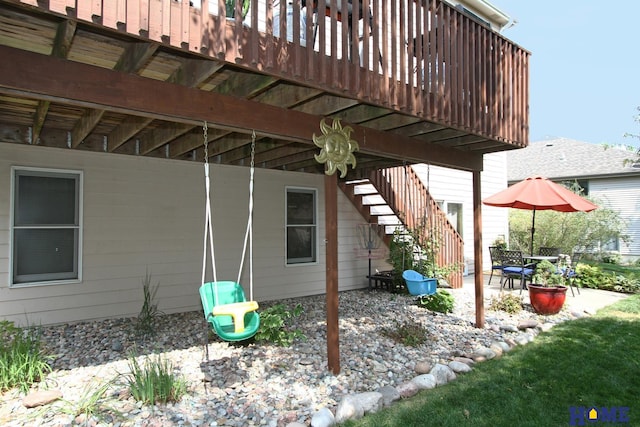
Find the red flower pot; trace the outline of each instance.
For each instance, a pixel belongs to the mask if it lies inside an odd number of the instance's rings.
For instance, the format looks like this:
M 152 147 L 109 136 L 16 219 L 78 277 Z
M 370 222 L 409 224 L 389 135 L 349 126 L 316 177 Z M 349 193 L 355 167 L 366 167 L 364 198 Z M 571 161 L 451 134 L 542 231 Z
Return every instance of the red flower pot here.
M 532 284 L 528 285 L 530 301 L 534 309 L 537 313 L 545 315 L 556 314 L 562 309 L 566 298 L 567 287 L 565 286 L 544 287 L 539 285 Z

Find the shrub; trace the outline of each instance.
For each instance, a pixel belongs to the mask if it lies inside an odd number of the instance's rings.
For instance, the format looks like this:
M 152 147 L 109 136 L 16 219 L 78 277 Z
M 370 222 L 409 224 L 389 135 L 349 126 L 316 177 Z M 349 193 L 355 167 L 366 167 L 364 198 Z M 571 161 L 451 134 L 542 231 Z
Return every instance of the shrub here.
M 454 305 L 454 297 L 447 291 L 443 289 L 438 289 L 436 293 L 431 295 L 423 296 L 419 297 L 418 302 L 419 306 L 436 312 L 445 313 L 449 313 L 453 311 Z
M 622 274 L 618 274 L 615 272 L 605 272 L 599 267 L 581 263 L 576 268 L 577 277 L 574 280 L 579 286 L 597 289 L 607 290 L 626 293 L 636 293 L 640 291 L 640 283 L 632 276 L 628 277 Z
M 172 402 L 176 402 L 180 400 L 185 393 L 187 388 L 185 380 L 177 376 L 173 372 L 173 366 L 170 361 L 158 356 L 146 358 L 145 363 L 141 365 L 135 357 L 130 357 L 129 362 L 130 373 L 125 375 L 125 379 L 127 383 L 132 396 L 138 401 L 149 404 Z
M 305 335 L 298 329 L 290 329 L 287 324 L 292 318 L 297 317 L 303 312 L 302 306 L 298 303 L 291 312 L 284 304 L 280 303 L 272 306 L 260 312 L 260 326 L 255 336 L 256 341 L 261 341 L 270 342 L 279 346 L 290 346 L 296 338 L 306 339 Z
M 517 296 L 511 293 L 501 293 L 499 297 L 495 296 L 491 298 L 489 309 L 495 311 L 503 311 L 511 314 L 515 314 L 521 311 L 523 307 L 523 302 L 522 297 Z
M 407 321 L 402 324 L 396 320 L 393 328 L 383 328 L 381 333 L 397 342 L 406 346 L 416 347 L 424 343 L 427 339 L 425 331 L 421 325 L 413 321 Z
M 31 385 L 42 380 L 47 373 L 52 372 L 49 363 L 50 357 L 45 356 L 41 348 L 40 333 L 38 328 L 31 327 L 24 329 L 16 327 L 13 322 L 3 321 L 0 324 L 0 393 L 15 387 L 25 392 L 29 389 Z

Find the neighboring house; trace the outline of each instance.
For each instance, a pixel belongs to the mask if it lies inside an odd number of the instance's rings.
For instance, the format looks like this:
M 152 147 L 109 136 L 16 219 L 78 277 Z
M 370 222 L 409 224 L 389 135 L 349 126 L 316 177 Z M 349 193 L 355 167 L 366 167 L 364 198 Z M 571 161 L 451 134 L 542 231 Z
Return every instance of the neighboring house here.
M 559 138 L 533 142 L 526 148 L 507 152 L 508 183 L 511 185 L 529 176 L 540 175 L 557 182 L 578 183 L 586 194 L 605 206 L 617 212 L 626 224 L 626 232 L 632 239 L 627 243 L 621 241 L 611 242 L 603 249 L 619 253 L 623 259 L 638 259 L 640 255 L 640 164 L 626 161 L 636 159 L 635 153 L 622 147 L 610 147 L 564 138 Z
M 218 279 L 236 280 L 248 213 L 251 136 L 255 129 L 254 298 L 260 301 L 325 293 L 336 297 L 336 291 L 366 287 L 367 260 L 360 256 L 356 225 L 366 221 L 359 209 L 339 188 L 339 182 L 368 178 L 374 173 L 406 164 L 429 164 L 467 173 L 466 193 L 474 195 L 470 177 L 500 181 L 500 176 L 480 172 L 498 152 L 528 145 L 528 52 L 444 2 L 436 0 L 413 4 L 453 38 L 446 39 L 422 21 L 411 23 L 433 45 L 423 44 L 418 56 L 426 59 L 430 48 L 447 55 L 429 57 L 435 69 L 448 71 L 430 81 L 429 93 L 416 82 L 401 77 L 411 75 L 416 61 L 407 58 L 406 42 L 376 27 L 374 40 L 388 36 L 381 53 L 402 52 L 394 70 L 379 68 L 377 61 L 362 68 L 345 40 L 308 47 L 295 36 L 290 44 L 273 35 L 273 28 L 252 28 L 215 14 L 189 6 L 188 2 L 144 2 L 124 0 L 115 8 L 105 1 L 71 0 L 36 2 L 29 0 L 0 0 L 0 167 L 0 318 L 20 323 L 49 324 L 137 315 L 142 305 L 142 280 L 147 272 L 160 286 L 157 296 L 159 309 L 167 313 L 201 310 L 198 289 L 201 283 L 205 205 L 203 161 L 206 141 L 213 182 L 211 192 Z M 327 165 L 316 162 L 319 150 L 311 137 L 322 134 L 320 122 L 330 126 L 339 118 L 360 146 L 345 178 L 323 174 Z M 391 18 L 374 9 L 373 22 L 385 22 L 395 30 L 410 27 L 411 14 Z M 319 22 L 318 34 L 347 33 L 335 14 Z M 463 207 L 465 240 L 477 225 L 467 219 L 474 207 Z M 476 49 L 448 49 L 453 40 L 468 41 L 473 35 Z M 445 208 L 459 214 L 453 203 L 466 203 L 444 194 Z M 240 278 L 247 291 L 247 262 Z M 510 103 L 502 102 L 501 93 L 510 93 Z

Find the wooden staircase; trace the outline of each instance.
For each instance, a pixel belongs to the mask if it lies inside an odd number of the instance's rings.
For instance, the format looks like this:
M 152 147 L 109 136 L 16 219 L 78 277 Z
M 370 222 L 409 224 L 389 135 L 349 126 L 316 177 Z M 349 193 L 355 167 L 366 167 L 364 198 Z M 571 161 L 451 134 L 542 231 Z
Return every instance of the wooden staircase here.
M 458 269 L 450 273 L 447 279 L 450 285 L 455 288 L 461 287 L 463 279 L 463 239 L 448 220 L 445 213 L 439 206 L 417 175 L 410 166 L 402 166 L 393 168 L 381 169 L 371 172 L 368 179 L 346 182 L 340 182 L 340 187 L 362 215 L 366 222 L 371 223 L 384 224 L 380 229 L 385 231 L 381 237 L 388 247 L 391 243 L 394 230 L 398 227 L 406 227 L 412 231 L 427 224 L 432 233 L 440 238 L 437 264 L 442 267 L 454 265 L 459 265 Z

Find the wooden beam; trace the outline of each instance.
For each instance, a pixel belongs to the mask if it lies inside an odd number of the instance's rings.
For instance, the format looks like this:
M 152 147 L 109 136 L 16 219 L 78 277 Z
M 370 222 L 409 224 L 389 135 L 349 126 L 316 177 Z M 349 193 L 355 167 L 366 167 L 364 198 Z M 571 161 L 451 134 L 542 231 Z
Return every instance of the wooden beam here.
M 312 144 L 311 135 L 319 130 L 319 116 L 181 86 L 76 62 L 59 59 L 6 46 L 0 46 L 0 57 L 5 58 L 0 63 L 0 93 L 23 96 L 89 108 L 101 108 L 117 112 L 154 118 L 168 121 L 200 125 L 203 119 L 220 128 L 246 132 L 248 123 L 259 135 Z M 361 153 L 406 160 L 413 163 L 426 163 L 466 170 L 482 170 L 482 154 L 442 147 L 393 134 L 352 124 L 353 131 L 352 138 L 359 142 Z
M 128 43 L 125 50 L 114 67 L 114 70 L 129 73 L 134 72 L 141 68 L 153 55 L 159 47 L 158 43 L 138 42 Z
M 180 67 L 169 77 L 168 82 L 183 85 L 189 87 L 194 87 L 206 80 L 224 66 L 224 63 L 212 60 L 194 59 L 188 58 L 181 67 Z
M 193 129 L 193 126 L 188 124 L 172 124 L 169 126 L 164 126 L 153 130 L 140 139 L 140 154 L 145 155 L 180 136 L 181 136 Z
M 66 58 L 76 31 L 77 25 L 76 21 L 64 20 L 58 26 L 55 39 L 53 43 L 52 52 L 52 56 L 60 58 Z M 32 138 L 34 143 L 37 144 L 45 120 L 48 113 L 50 102 L 48 101 L 40 100 L 38 104 L 34 118 L 33 125 L 33 134 Z
M 107 136 L 107 152 L 113 152 L 123 144 L 147 126 L 147 125 L 154 120 L 152 118 L 133 116 L 129 116 L 116 128 Z
M 338 274 L 338 232 L 337 225 L 338 221 L 337 208 L 337 196 L 338 184 L 337 173 L 329 176 L 325 176 L 324 184 L 325 196 L 325 219 L 326 263 L 326 308 L 328 369 L 335 375 L 340 374 L 339 331 L 339 321 Z
M 482 221 L 481 198 L 481 177 L 480 171 L 473 171 L 472 174 L 474 223 L 474 272 L 476 316 L 476 328 L 484 328 L 485 319 L 484 312 L 484 302 L 483 291 L 484 287 L 483 280 L 482 240 Z

